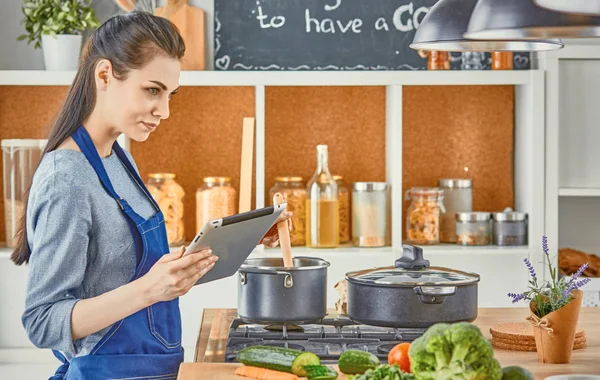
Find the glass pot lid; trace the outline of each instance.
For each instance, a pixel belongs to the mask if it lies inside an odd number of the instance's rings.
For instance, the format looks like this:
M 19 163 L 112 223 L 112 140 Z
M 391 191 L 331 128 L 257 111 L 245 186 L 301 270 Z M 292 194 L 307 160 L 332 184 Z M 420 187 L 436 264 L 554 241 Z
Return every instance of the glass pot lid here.
M 440 267 L 429 267 L 429 261 L 423 258 L 423 252 L 422 248 L 410 245 L 403 245 L 403 249 L 402 256 L 396 261 L 394 266 L 374 269 L 350 272 L 346 274 L 346 279 L 351 282 L 361 284 L 396 287 L 410 287 L 426 285 L 435 286 L 452 286 L 467 285 L 476 283 L 481 279 L 478 274 Z

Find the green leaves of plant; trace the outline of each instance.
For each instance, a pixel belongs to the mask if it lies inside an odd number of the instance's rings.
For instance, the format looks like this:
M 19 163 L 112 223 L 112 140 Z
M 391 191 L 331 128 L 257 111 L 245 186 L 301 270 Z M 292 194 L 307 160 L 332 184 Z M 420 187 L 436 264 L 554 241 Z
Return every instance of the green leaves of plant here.
M 35 48 L 40 48 L 41 35 L 50 35 L 55 36 L 59 34 L 80 34 L 89 28 L 93 29 L 97 28 L 100 24 L 91 5 L 91 0 L 27 0 L 22 7 L 22 12 L 24 16 L 23 23 L 27 33 L 22 35 L 17 38 L 18 41 L 28 40 L 28 44 L 35 41 Z

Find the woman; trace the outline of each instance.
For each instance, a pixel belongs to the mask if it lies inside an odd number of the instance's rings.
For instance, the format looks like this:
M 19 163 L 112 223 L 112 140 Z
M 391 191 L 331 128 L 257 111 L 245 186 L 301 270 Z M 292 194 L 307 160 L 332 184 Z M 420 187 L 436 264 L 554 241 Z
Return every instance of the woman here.
M 175 379 L 183 355 L 178 297 L 184 294 L 215 265 L 216 257 L 208 250 L 184 255 L 185 247 L 170 254 L 163 215 L 143 184 L 133 160 L 115 141 L 121 133 L 138 142 L 145 141 L 162 120 L 169 117 L 169 99 L 177 91 L 180 72 L 180 60 L 184 54 L 184 43 L 174 25 L 167 20 L 147 13 L 135 13 L 113 17 L 102 25 L 86 42 L 78 71 L 52 130 L 42 159 L 32 181 L 26 214 L 17 237 L 18 244 L 11 258 L 19 265 L 28 262 L 30 266 L 25 310 L 22 321 L 30 339 L 37 347 L 50 348 L 63 363 L 51 379 Z M 279 242 L 275 227 L 260 242 L 273 247 Z M 290 219 L 291 213 L 286 213 L 279 221 Z

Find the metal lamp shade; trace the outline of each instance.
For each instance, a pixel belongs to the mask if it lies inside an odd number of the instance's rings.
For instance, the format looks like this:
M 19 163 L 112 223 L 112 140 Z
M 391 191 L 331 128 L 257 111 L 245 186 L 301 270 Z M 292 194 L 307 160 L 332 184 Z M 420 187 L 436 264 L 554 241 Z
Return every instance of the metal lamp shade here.
M 568 13 L 592 15 L 600 15 L 600 0 L 533 0 L 536 4 L 547 9 L 559 12 Z
M 467 39 L 463 37 L 468 27 L 470 18 L 478 0 L 439 0 L 430 10 L 424 18 L 416 32 L 410 48 L 417 50 L 450 51 L 540 51 L 557 50 L 564 47 L 560 40 L 508 40 L 504 39 L 486 40 L 479 40 Z
M 600 36 L 600 17 L 595 17 L 554 12 L 537 6 L 532 0 L 479 0 L 473 11 L 467 30 L 463 37 L 471 39 L 495 40 L 499 38 L 508 39 L 570 38 L 589 37 Z

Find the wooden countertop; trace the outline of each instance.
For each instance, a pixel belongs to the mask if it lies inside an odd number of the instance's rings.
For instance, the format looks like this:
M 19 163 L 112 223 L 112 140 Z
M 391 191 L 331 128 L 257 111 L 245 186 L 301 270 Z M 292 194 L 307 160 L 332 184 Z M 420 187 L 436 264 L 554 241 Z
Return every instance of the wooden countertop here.
M 234 375 L 234 370 L 240 364 L 230 363 L 224 363 L 224 357 L 229 326 L 236 315 L 236 309 L 205 309 L 202 318 L 202 322 L 195 355 L 195 363 L 183 363 L 180 369 L 179 380 L 244 379 Z M 582 308 L 580 314 L 579 325 L 585 330 L 587 338 L 587 348 L 573 351 L 570 364 L 544 364 L 538 361 L 537 352 L 523 352 L 495 349 L 495 357 L 503 367 L 511 365 L 516 365 L 526 368 L 534 374 L 536 379 L 543 379 L 548 376 L 563 374 L 600 374 L 600 308 Z M 478 317 L 474 324 L 480 327 L 486 338 L 491 339 L 489 328 L 499 323 L 518 322 L 524 321 L 529 311 L 525 308 L 485 308 L 479 310 Z

